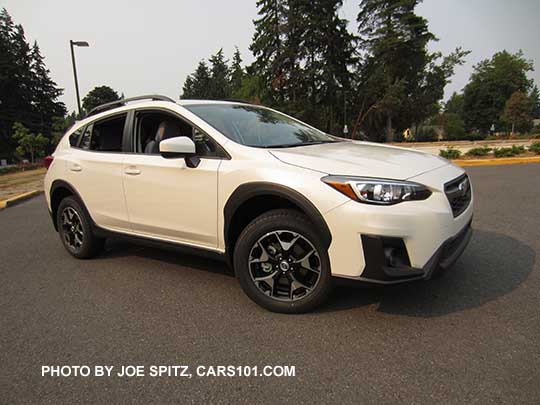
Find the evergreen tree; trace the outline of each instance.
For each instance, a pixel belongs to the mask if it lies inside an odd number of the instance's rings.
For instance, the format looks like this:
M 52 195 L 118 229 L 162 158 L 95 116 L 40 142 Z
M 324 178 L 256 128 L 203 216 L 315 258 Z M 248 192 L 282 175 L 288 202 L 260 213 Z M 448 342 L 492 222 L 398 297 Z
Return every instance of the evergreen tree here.
M 207 65 L 204 60 L 201 60 L 195 72 L 187 77 L 183 87 L 181 98 L 186 99 L 206 99 L 210 98 L 210 84 L 211 74 L 209 69 Z
M 235 46 L 235 51 L 233 56 L 232 63 L 230 69 L 230 88 L 232 97 L 238 97 L 238 93 L 239 93 L 242 86 L 242 82 L 245 76 L 245 72 L 242 66 L 242 60 L 241 55 L 239 49 Z
M 254 21 L 255 31 L 250 49 L 255 57 L 254 65 L 256 70 L 261 77 L 272 104 L 280 105 L 284 103 L 285 95 L 281 93 L 284 83 L 285 54 L 284 51 L 284 27 L 287 21 L 287 13 L 288 9 L 285 0 L 258 0 L 256 4 L 258 8 L 258 14 L 260 17 Z
M 32 132 L 41 132 L 47 138 L 51 138 L 53 117 L 65 115 L 65 107 L 57 98 L 63 93 L 51 79 L 37 44 L 30 48 L 26 40 L 23 27 L 15 24 L 5 8 L 0 13 L 0 148 L 3 157 L 11 157 L 17 144 L 12 137 L 14 123 L 18 122 L 22 124 Z
M 308 106 L 312 109 L 309 114 L 305 114 L 305 118 L 314 123 L 320 128 L 330 132 L 340 133 L 342 119 L 344 97 L 351 87 L 352 76 L 351 69 L 357 62 L 354 46 L 356 39 L 347 29 L 347 21 L 339 17 L 338 11 L 342 5 L 342 0 L 316 0 L 308 2 L 302 1 L 306 13 L 305 19 L 304 37 L 300 44 L 305 53 L 305 59 L 302 63 L 304 67 L 304 75 L 309 83 L 307 87 L 307 98 L 311 101 Z M 291 81 L 292 86 L 296 85 L 295 81 Z
M 540 119 L 540 92 L 538 88 L 538 86 L 534 85 L 531 90 L 530 95 L 531 103 L 532 105 L 531 110 L 531 114 L 532 118 L 536 119 Z
M 428 29 L 427 21 L 415 13 L 415 9 L 421 0 L 362 0 L 357 18 L 364 57 L 359 76 L 356 93 L 361 95 L 357 103 L 359 111 L 355 126 L 355 131 L 361 126 L 375 138 L 384 130 L 386 141 L 392 141 L 396 129 L 402 130 L 425 119 L 438 110 L 438 102 L 442 97 L 444 88 L 456 65 L 461 63 L 468 52 L 458 49 L 440 62 L 441 54 L 429 54 L 427 47 L 428 43 L 436 38 Z
M 222 48 L 215 55 L 210 56 L 211 74 L 209 86 L 209 97 L 207 98 L 222 100 L 230 97 L 229 71 L 228 62 L 224 57 Z
M 62 95 L 63 91 L 57 87 L 55 82 L 50 77 L 50 73 L 44 63 L 44 59 L 41 54 L 37 42 L 34 42 L 31 52 L 31 64 L 32 82 L 33 105 L 38 123 L 36 127 L 39 132 L 50 134 L 52 136 L 54 117 L 63 117 L 66 113 L 66 109 L 64 104 L 56 100 Z

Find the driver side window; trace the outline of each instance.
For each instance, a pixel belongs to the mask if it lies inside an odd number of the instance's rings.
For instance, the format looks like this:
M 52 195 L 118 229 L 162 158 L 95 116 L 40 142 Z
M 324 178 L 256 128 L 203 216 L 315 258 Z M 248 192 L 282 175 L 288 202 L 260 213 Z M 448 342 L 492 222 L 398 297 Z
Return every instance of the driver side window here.
M 223 150 L 219 147 L 215 141 L 202 131 L 176 116 L 162 111 L 137 111 L 135 119 L 134 149 L 136 153 L 155 155 L 153 154 L 159 154 L 159 143 L 163 140 L 174 137 L 182 136 L 186 136 L 193 140 L 195 144 L 197 155 L 202 158 L 221 158 L 225 157 Z

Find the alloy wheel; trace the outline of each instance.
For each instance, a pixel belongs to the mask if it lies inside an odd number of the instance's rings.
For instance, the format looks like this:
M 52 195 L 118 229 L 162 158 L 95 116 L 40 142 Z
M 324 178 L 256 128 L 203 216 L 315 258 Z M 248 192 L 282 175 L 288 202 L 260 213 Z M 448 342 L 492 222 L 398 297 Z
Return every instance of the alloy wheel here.
M 276 300 L 289 302 L 304 298 L 313 292 L 317 286 L 321 277 L 321 261 L 319 253 L 309 239 L 297 232 L 286 230 L 277 230 L 266 234 L 257 241 L 251 248 L 248 262 L 249 272 L 252 280 L 258 289 L 264 294 Z
M 61 217 L 61 221 L 62 233 L 64 240 L 71 250 L 76 250 L 80 249 L 83 243 L 84 237 L 84 233 L 81 219 L 79 215 L 76 210 L 72 207 L 68 206 L 62 212 Z

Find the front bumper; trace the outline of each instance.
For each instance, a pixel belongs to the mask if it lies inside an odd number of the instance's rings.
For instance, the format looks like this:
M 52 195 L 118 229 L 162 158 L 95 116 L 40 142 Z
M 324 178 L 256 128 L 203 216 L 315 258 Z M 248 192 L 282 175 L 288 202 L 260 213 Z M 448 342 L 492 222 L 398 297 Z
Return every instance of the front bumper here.
M 448 165 L 428 173 L 420 175 L 410 180 L 427 185 L 433 193 L 427 200 L 406 202 L 392 206 L 378 206 L 362 204 L 352 200 L 323 214 L 332 235 L 332 241 L 328 252 L 333 276 L 360 280 L 367 279 L 384 283 L 390 283 L 431 277 L 438 268 L 447 267 L 456 260 L 466 247 L 471 235 L 470 226 L 473 214 L 474 198 L 472 191 L 469 205 L 455 217 L 449 199 L 445 193 L 445 184 L 460 177 L 464 174 L 463 170 L 453 165 Z M 403 245 L 408 260 L 401 261 L 403 268 L 385 269 L 385 255 L 376 253 L 382 250 L 380 241 L 387 239 L 396 240 Z M 373 265 L 372 255 L 377 257 L 377 266 Z
M 365 249 L 364 254 L 366 264 L 360 279 L 370 282 L 382 284 L 391 284 L 419 279 L 428 279 L 441 272 L 451 267 L 461 255 L 467 246 L 472 236 L 471 220 L 458 234 L 446 240 L 422 268 L 416 268 L 404 265 L 400 266 L 389 266 L 385 258 L 384 249 L 384 239 L 376 236 L 362 235 L 362 243 Z

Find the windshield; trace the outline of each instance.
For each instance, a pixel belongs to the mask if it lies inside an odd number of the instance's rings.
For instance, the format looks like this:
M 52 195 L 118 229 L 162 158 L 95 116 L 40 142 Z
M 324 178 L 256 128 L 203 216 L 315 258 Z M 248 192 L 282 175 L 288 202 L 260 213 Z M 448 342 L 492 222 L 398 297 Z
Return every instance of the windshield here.
M 282 114 L 266 108 L 247 105 L 231 104 L 200 104 L 198 105 L 188 105 L 184 107 L 198 116 L 230 139 L 243 145 L 263 148 L 290 147 L 331 142 L 337 142 L 338 139 Z

